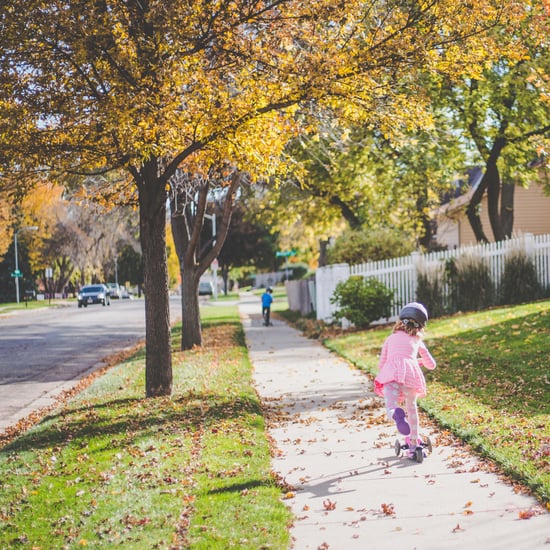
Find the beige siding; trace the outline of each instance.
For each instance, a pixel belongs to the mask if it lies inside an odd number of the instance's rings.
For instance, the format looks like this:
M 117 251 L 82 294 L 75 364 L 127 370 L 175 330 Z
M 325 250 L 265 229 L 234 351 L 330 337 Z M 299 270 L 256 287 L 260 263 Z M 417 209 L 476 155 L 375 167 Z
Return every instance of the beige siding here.
M 550 234 L 550 196 L 544 194 L 542 187 L 539 185 L 532 185 L 527 189 L 521 188 L 517 188 L 515 194 L 514 229 L 516 232 L 531 233 L 536 235 L 545 234 Z
M 445 246 L 449 249 L 453 249 L 459 247 L 459 226 L 456 221 L 442 216 L 438 221 L 436 238 L 438 243 Z

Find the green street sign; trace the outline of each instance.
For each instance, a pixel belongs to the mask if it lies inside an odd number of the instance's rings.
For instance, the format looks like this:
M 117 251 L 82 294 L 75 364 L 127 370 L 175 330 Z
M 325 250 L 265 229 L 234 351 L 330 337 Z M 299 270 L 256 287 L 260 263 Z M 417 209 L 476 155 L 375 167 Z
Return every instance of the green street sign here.
M 280 251 L 276 252 L 276 257 L 285 257 L 294 256 L 296 255 L 296 251 L 292 250 L 290 251 Z
M 21 278 L 23 276 L 20 270 L 15 270 L 13 271 L 15 272 L 11 273 L 11 277 L 16 278 Z

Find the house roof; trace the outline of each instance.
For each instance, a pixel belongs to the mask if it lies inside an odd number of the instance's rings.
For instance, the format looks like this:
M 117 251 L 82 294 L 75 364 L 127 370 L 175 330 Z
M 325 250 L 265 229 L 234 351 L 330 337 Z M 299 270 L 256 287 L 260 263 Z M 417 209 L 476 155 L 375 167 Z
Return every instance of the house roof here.
M 479 165 L 466 169 L 467 180 L 463 179 L 459 179 L 453 182 L 453 190 L 442 199 L 447 201 L 435 210 L 437 216 L 453 217 L 464 209 L 469 203 L 473 195 L 480 183 L 483 176 L 483 169 Z

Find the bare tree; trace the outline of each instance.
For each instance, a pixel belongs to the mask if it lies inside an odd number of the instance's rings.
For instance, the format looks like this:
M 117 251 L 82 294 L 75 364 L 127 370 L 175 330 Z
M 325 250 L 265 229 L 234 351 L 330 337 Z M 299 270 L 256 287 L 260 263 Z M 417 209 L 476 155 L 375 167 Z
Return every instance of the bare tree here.
M 177 254 L 179 259 L 182 284 L 182 331 L 181 350 L 189 349 L 196 345 L 202 345 L 202 340 L 198 294 L 198 286 L 201 275 L 206 271 L 217 257 L 225 241 L 228 231 L 237 191 L 245 176 L 235 168 L 228 166 L 215 166 L 210 169 L 206 175 L 189 173 L 178 169 L 170 181 L 170 201 L 172 230 Z M 216 200 L 221 206 L 221 219 L 217 220 L 215 236 L 207 240 L 201 240 L 205 221 L 210 215 L 206 212 L 211 194 L 216 196 Z

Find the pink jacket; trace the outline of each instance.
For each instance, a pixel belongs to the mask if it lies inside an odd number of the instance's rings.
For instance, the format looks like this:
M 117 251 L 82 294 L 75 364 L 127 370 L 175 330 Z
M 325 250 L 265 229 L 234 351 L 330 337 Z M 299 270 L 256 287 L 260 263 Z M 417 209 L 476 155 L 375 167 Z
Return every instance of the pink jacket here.
M 436 367 L 436 362 L 419 336 L 411 336 L 403 331 L 398 331 L 391 334 L 386 340 L 383 345 L 378 366 L 379 372 L 375 379 L 375 392 L 379 395 L 383 395 L 383 384 L 394 381 L 416 390 L 417 395 L 421 397 L 426 395 L 426 385 L 424 375 L 420 367 L 423 366 L 431 370 Z M 417 360 L 419 353 L 421 360 Z

